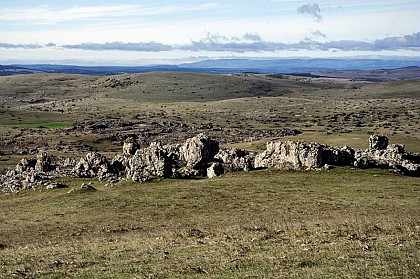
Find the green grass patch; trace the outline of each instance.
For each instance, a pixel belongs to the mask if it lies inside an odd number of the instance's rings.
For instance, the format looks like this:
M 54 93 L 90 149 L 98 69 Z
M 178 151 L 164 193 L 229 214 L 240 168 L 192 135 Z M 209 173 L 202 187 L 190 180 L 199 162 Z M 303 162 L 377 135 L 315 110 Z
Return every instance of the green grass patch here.
M 366 131 L 353 131 L 349 134 L 360 135 L 366 135 L 369 133 Z
M 74 126 L 67 122 L 44 122 L 42 123 L 29 123 L 17 124 L 7 125 L 3 125 L 4 127 L 17 128 L 44 128 L 49 129 L 66 128 L 70 128 Z
M 288 89 L 282 89 L 280 90 L 275 90 L 268 93 L 268 96 L 273 97 L 277 97 L 292 93 L 292 91 Z

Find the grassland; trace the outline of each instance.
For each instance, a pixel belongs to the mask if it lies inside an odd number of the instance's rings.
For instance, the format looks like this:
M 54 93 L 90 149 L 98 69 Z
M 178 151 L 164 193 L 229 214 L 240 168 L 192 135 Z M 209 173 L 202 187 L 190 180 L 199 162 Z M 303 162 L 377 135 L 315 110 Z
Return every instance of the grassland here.
M 15 195 L 0 196 L 0 278 L 375 278 L 418 278 L 420 271 L 420 183 L 418 178 L 399 176 L 379 170 L 355 170 L 348 168 L 339 168 L 330 171 L 286 172 L 267 170 L 225 175 L 213 180 L 164 180 L 141 184 L 125 182 L 110 186 L 98 181 L 64 178 L 59 181 L 77 190 L 69 194 L 69 189 L 23 191 Z M 230 139 L 223 144 L 262 152 L 267 141 L 293 139 L 366 149 L 368 136 L 373 133 L 386 134 L 392 143 L 403 143 L 410 152 L 420 152 L 420 80 L 374 83 L 362 83 L 345 80 L 306 78 L 281 75 L 212 75 L 177 73 L 154 73 L 105 77 L 74 75 L 29 75 L 0 78 L 0 172 L 12 167 L 22 158 L 33 157 L 41 149 L 55 156 L 83 156 L 91 149 L 110 156 L 120 153 L 122 141 L 127 136 L 135 136 L 143 147 L 152 140 L 179 142 L 199 132 Z M 289 137 L 263 136 L 284 129 L 299 129 L 301 134 Z M 99 191 L 81 191 L 80 184 L 92 183 Z
M 143 184 L 124 183 L 113 188 L 94 181 L 98 191 L 78 191 L 68 194 L 68 189 L 23 192 L 16 195 L 2 197 L 0 208 L 1 235 L 0 272 L 2 278 L 199 278 L 415 278 L 419 275 L 420 209 L 419 182 L 417 178 L 403 177 L 380 171 L 364 171 L 348 169 L 336 169 L 331 171 L 309 172 L 256 171 L 247 173 L 229 174 L 213 180 L 166 180 Z M 71 187 L 78 188 L 83 180 L 65 179 Z

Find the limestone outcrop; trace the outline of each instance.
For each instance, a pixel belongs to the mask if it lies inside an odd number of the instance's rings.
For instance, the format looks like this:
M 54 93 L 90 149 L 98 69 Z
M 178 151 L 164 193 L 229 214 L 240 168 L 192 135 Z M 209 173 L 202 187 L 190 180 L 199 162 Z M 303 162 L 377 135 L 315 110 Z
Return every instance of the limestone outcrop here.
M 51 189 L 59 188 L 52 179 L 69 176 L 94 178 L 116 182 L 123 179 L 130 179 L 136 182 L 148 181 L 157 178 L 186 178 L 203 177 L 214 178 L 227 172 L 242 171 L 247 171 L 257 168 L 267 168 L 293 170 L 322 169 L 328 170 L 334 166 L 348 166 L 360 168 L 378 168 L 387 169 L 403 175 L 420 176 L 420 154 L 406 152 L 403 145 L 397 144 L 389 144 L 388 138 L 384 136 L 372 135 L 369 139 L 367 150 L 354 149 L 347 147 L 335 147 L 317 143 L 310 143 L 298 141 L 269 142 L 265 151 L 257 155 L 253 152 L 235 148 L 219 148 L 219 143 L 203 134 L 199 134 L 195 137 L 187 139 L 184 144 L 173 144 L 163 145 L 157 142 L 153 142 L 147 147 L 141 149 L 133 139 L 127 140 L 124 144 L 122 153 L 109 160 L 103 155 L 97 152 L 89 152 L 84 158 L 53 158 L 45 152 L 39 152 L 36 159 L 22 159 L 15 168 L 0 174 L 0 193 L 12 193 L 24 189 L 29 189 L 40 187 Z
M 225 172 L 248 171 L 254 169 L 255 153 L 246 150 L 235 148 L 223 148 L 213 157 L 221 162 Z
M 106 157 L 98 152 L 89 152 L 85 157 L 80 159 L 79 163 L 75 166 L 74 171 L 76 176 L 80 177 L 84 177 L 91 178 L 96 177 L 101 178 L 107 174 L 111 172 L 110 165 Z

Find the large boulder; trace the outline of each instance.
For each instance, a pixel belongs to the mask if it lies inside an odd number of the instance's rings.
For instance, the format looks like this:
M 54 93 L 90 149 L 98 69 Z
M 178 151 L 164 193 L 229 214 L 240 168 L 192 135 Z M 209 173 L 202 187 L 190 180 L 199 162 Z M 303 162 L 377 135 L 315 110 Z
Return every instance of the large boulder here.
M 74 171 L 77 177 L 90 177 L 92 178 L 95 177 L 102 178 L 106 176 L 107 174 L 111 173 L 110 165 L 106 157 L 98 152 L 94 151 L 87 154 L 85 158 L 81 158 L 77 165 L 75 166 Z
M 316 143 L 312 143 L 289 141 L 284 142 L 267 142 L 267 150 L 255 157 L 255 168 L 272 168 L 277 169 L 298 170 L 316 168 L 322 167 L 324 163 L 322 159 L 322 145 Z
M 135 182 L 141 182 L 150 180 L 158 177 L 162 178 L 171 177 L 173 173 L 173 166 L 171 161 L 167 155 L 166 151 L 160 143 L 154 142 L 149 146 L 150 147 L 137 150 L 134 156 L 128 160 L 127 177 L 132 179 Z
M 246 150 L 235 148 L 223 148 L 216 154 L 214 158 L 221 162 L 225 171 L 227 172 L 244 171 L 248 171 L 253 169 L 254 167 L 255 154 Z
M 193 169 L 203 169 L 207 168 L 208 163 L 213 160 L 214 156 L 218 153 L 219 149 L 219 143 L 203 134 L 200 134 L 192 138 L 187 139 L 185 143 L 181 148 L 181 157 L 184 162 L 186 167 Z

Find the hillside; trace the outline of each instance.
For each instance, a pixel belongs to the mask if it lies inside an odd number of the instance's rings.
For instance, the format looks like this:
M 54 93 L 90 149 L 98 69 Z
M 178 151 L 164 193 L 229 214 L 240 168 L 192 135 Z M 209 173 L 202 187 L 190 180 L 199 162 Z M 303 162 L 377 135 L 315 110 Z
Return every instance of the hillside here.
M 393 277 L 410 278 L 418 274 L 419 211 L 418 178 L 401 176 L 382 170 L 364 170 L 347 167 L 338 167 L 332 170 L 292 171 L 259 170 L 237 173 L 228 173 L 213 179 L 161 179 L 144 183 L 128 181 L 123 177 L 119 180 L 101 180 L 90 178 L 63 177 L 47 180 L 47 184 L 67 188 L 23 190 L 16 194 L 0 196 L 0 278 L 61 278 L 67 276 L 78 278 L 124 278 L 131 276 L 154 278 L 196 278 L 200 276 L 216 278 L 257 277 L 325 278 L 334 276 L 373 278 Z M 143 74 L 125 74 L 110 76 L 51 74 L 19 75 L 0 77 L 0 175 L 11 169 L 21 168 L 42 150 L 61 164 L 57 171 L 62 171 L 92 150 L 111 158 L 120 154 L 124 143 L 130 136 L 144 149 L 153 141 L 168 143 L 184 142 L 186 138 L 204 133 L 219 141 L 221 147 L 235 147 L 257 152 L 265 151 L 267 142 L 273 140 L 298 140 L 365 149 L 370 133 L 386 134 L 392 143 L 403 143 L 408 152 L 420 152 L 420 90 L 420 79 L 379 82 L 357 82 L 345 77 L 322 77 L 269 74 L 243 74 L 215 75 L 194 73 L 159 72 Z

